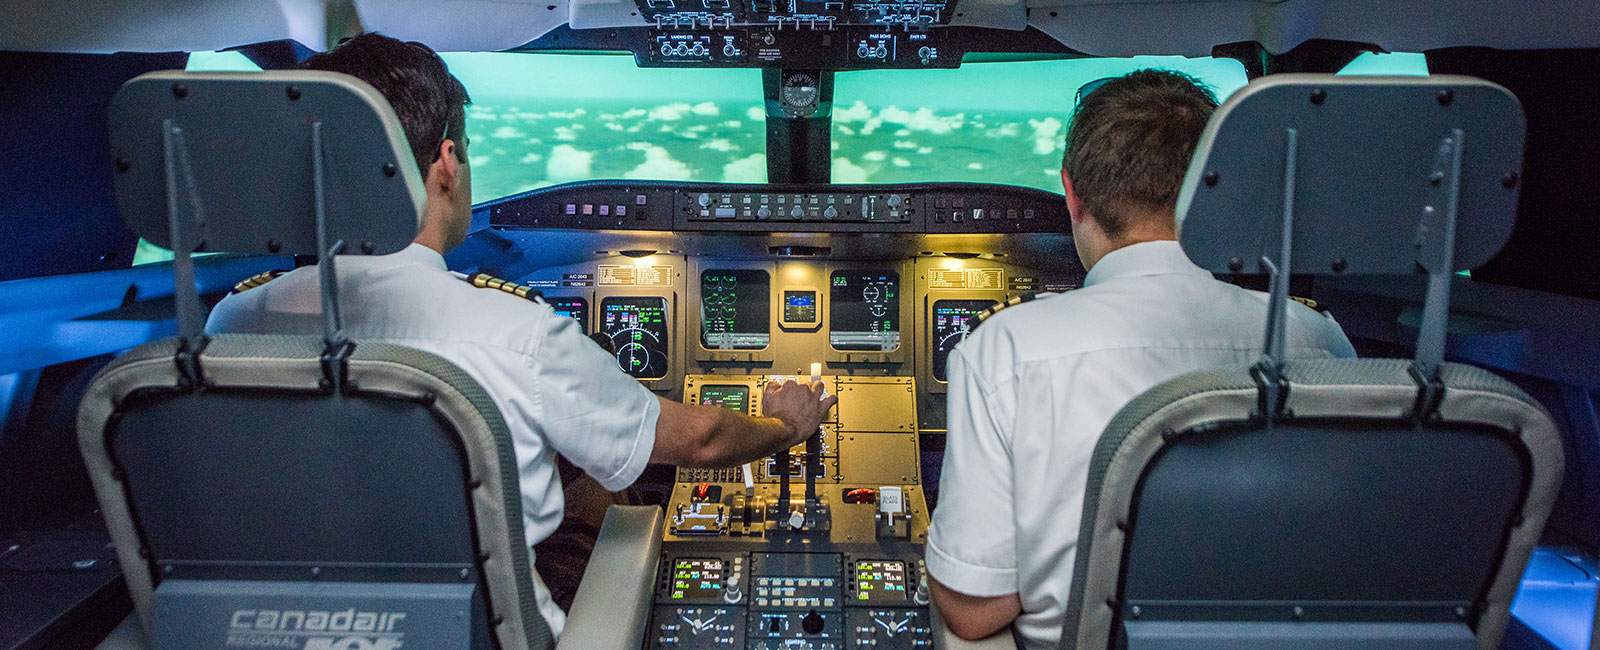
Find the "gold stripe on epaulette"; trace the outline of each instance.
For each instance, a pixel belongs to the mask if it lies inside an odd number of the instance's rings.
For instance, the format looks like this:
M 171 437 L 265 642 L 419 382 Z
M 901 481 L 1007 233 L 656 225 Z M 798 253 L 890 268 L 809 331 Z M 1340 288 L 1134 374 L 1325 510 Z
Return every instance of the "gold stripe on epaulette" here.
M 1289 296 L 1289 298 L 1321 313 L 1326 313 L 1327 309 L 1318 302 L 1312 299 L 1292 296 Z
M 232 294 L 237 294 L 264 285 L 288 271 L 282 270 L 272 270 L 266 272 L 260 273 L 250 277 L 236 284 L 230 292 Z
M 542 296 L 541 292 L 528 286 L 520 285 L 483 273 L 474 273 L 466 278 L 474 287 L 493 289 L 532 301 Z

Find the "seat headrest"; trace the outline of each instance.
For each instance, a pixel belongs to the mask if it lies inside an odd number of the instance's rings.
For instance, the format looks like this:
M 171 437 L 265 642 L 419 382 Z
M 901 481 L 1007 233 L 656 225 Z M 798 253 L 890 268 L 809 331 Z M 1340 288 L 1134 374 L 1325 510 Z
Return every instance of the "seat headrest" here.
M 1448 202 L 1451 145 L 1444 142 L 1460 130 L 1462 155 L 1453 267 L 1458 270 L 1483 265 L 1503 247 L 1512 232 L 1519 193 L 1526 122 L 1519 102 L 1508 90 L 1492 83 L 1464 76 L 1398 77 L 1345 77 L 1323 74 L 1277 74 L 1256 79 L 1217 108 L 1201 138 L 1178 199 L 1177 214 L 1182 248 L 1197 265 L 1218 273 L 1261 273 L 1257 259 L 1279 259 L 1284 211 L 1287 130 L 1295 130 L 1297 145 L 1294 176 L 1292 274 L 1411 274 L 1418 268 L 1422 228 L 1438 227 Z
M 425 189 L 400 122 L 381 93 L 352 76 L 322 71 L 206 72 L 163 71 L 145 74 L 128 81 L 116 95 L 110 108 L 116 191 L 122 216 L 136 233 L 160 247 L 172 248 L 168 201 L 170 168 L 179 210 L 201 244 L 196 252 L 317 254 L 318 171 L 313 156 L 314 137 L 321 142 L 320 182 L 330 241 L 345 240 L 350 253 L 387 254 L 407 247 L 420 229 Z

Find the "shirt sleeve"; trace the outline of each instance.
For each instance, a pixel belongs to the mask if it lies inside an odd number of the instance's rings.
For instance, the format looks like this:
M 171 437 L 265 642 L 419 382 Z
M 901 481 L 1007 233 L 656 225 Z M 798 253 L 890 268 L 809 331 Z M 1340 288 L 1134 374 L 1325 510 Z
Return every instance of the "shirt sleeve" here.
M 617 491 L 633 483 L 644 470 L 653 449 L 660 406 L 656 396 L 618 368 L 614 359 L 581 333 L 575 321 L 550 314 L 546 319 L 548 328 L 538 354 L 532 357 L 539 414 L 536 424 L 554 448 L 597 480 L 607 490 Z
M 1016 532 L 1011 447 L 1006 436 L 1013 411 L 1011 390 L 1004 395 L 997 394 L 958 346 L 947 359 L 949 382 L 947 436 L 939 499 L 931 521 L 926 557 L 928 572 L 945 586 L 963 594 L 982 597 L 1003 596 L 1019 592 L 1016 552 Z

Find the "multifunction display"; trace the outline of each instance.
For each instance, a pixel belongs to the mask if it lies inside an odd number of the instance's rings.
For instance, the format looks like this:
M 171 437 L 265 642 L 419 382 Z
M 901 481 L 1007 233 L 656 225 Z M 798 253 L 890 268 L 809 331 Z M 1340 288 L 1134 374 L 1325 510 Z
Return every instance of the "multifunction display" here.
M 973 317 L 998 304 L 991 300 L 938 300 L 933 303 L 931 324 L 932 362 L 932 375 L 936 381 L 948 381 L 946 367 L 948 356 L 955 346 L 968 335 Z
M 856 598 L 861 601 L 878 602 L 903 602 L 908 600 L 906 572 L 906 563 L 902 561 L 858 561 L 855 566 L 857 587 Z
M 900 330 L 899 314 L 900 294 L 899 277 L 896 272 L 884 270 L 866 270 L 862 271 L 834 271 L 831 276 L 829 319 L 829 338 L 831 346 L 837 350 L 892 351 L 899 348 Z
M 708 350 L 729 349 L 740 350 L 765 349 L 770 341 L 770 275 L 764 270 L 707 270 L 701 274 L 702 346 Z
M 668 597 L 673 600 L 694 600 L 704 598 L 718 598 L 722 595 L 724 576 L 724 561 L 718 558 L 702 559 L 680 558 L 673 563 L 672 586 Z
M 588 302 L 585 298 L 577 297 L 553 297 L 547 296 L 543 299 L 553 310 L 556 315 L 571 318 L 577 321 L 582 332 L 587 335 L 589 331 L 588 312 Z
M 717 405 L 741 413 L 749 414 L 749 405 L 750 391 L 749 387 L 740 385 L 708 385 L 700 388 L 700 404 L 705 405 Z
M 601 300 L 602 332 L 611 339 L 620 368 L 633 377 L 643 379 L 659 379 L 666 376 L 670 359 L 668 355 L 668 301 L 661 297 L 608 297 Z

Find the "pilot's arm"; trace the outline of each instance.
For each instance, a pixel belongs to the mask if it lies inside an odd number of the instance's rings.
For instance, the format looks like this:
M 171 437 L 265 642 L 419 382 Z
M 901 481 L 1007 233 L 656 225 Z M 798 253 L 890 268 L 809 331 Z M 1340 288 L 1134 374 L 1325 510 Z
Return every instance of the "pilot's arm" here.
M 1006 437 L 1015 407 L 1016 386 L 1010 382 L 997 386 L 984 379 L 967 356 L 974 352 L 971 339 L 952 351 L 946 366 L 949 379 L 948 430 L 938 507 L 934 510 L 927 548 L 927 568 L 932 581 L 932 602 L 951 631 L 963 639 L 978 640 L 1005 629 L 1022 611 L 1019 590 L 1010 440 Z M 988 348 L 976 351 L 987 358 Z M 1001 359 L 983 358 L 992 365 Z
M 838 401 L 835 395 L 824 396 L 822 384 L 806 385 L 790 380 L 782 383 L 770 381 L 765 388 L 762 401 L 766 417 L 752 417 L 713 405 L 688 405 L 658 397 L 660 409 L 651 461 L 684 467 L 707 468 L 729 467 L 770 455 L 805 440 L 810 434 L 815 432 L 828 411 Z

